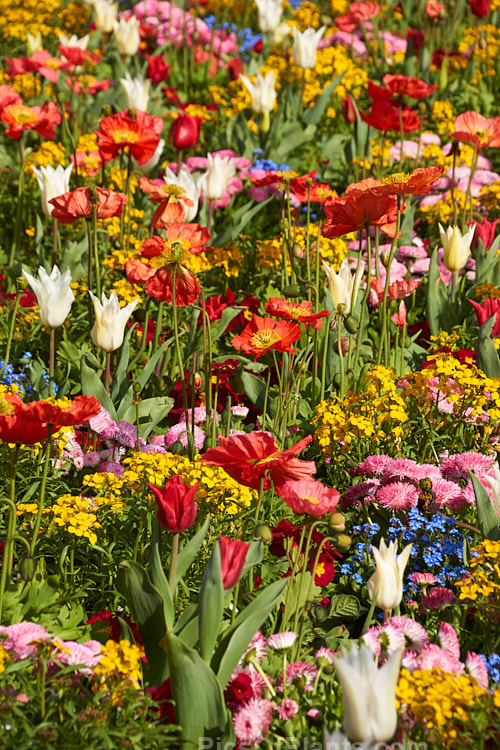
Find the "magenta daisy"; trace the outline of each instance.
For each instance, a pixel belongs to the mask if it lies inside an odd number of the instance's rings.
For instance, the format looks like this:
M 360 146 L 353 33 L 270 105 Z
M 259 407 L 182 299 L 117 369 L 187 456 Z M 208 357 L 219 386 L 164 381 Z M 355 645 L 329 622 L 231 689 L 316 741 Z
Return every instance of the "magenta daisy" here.
M 404 635 L 405 639 L 405 654 L 409 651 L 418 653 L 420 651 L 429 644 L 429 637 L 424 627 L 410 617 L 400 616 L 393 616 L 389 622 L 396 627 L 399 628 Z
M 468 469 L 479 475 L 487 473 L 491 474 L 493 463 L 493 457 L 470 451 L 458 454 L 453 454 L 443 461 L 441 465 L 441 472 L 444 478 L 446 478 L 457 481 L 461 479 L 468 479 Z
M 255 660 L 260 663 L 267 654 L 266 646 L 267 642 L 265 638 L 260 631 L 256 633 L 250 642 L 241 660 L 241 663 L 246 664 L 251 664 L 250 659 Z
M 423 598 L 421 603 L 424 608 L 433 611 L 437 611 L 451 604 L 456 598 L 454 593 L 450 589 L 443 587 L 437 587 L 430 590 Z
M 316 653 L 314 654 L 314 658 L 318 667 L 323 667 L 321 668 L 329 667 L 333 667 L 333 661 L 334 653 L 332 650 L 325 647 L 320 647 Z
M 426 587 L 433 584 L 437 582 L 437 578 L 433 574 L 425 572 L 424 573 L 418 572 L 413 572 L 409 577 L 412 582 L 423 587 Z
M 432 480 L 432 490 L 435 494 L 437 504 L 441 507 L 451 507 L 458 502 L 463 502 L 461 497 L 462 493 L 460 486 L 454 482 L 441 478 L 433 479 Z
M 293 646 L 295 642 L 298 634 L 292 631 L 288 631 L 281 633 L 275 634 L 271 636 L 267 639 L 267 646 L 273 650 L 278 652 L 283 653 L 287 651 Z
M 373 626 L 370 628 L 376 635 L 380 645 L 380 659 L 385 660 L 393 653 L 397 651 L 402 651 L 405 645 L 405 637 L 402 631 L 390 621 L 383 626 Z
M 368 457 L 358 465 L 356 472 L 357 475 L 372 475 L 379 478 L 384 472 L 385 467 L 393 460 L 387 455 L 382 454 L 380 455 L 373 455 Z
M 416 507 L 418 503 L 419 492 L 415 486 L 406 482 L 397 481 L 381 486 L 376 493 L 376 499 L 380 506 L 395 511 Z
M 304 690 L 309 691 L 311 690 L 318 671 L 314 665 L 306 662 L 293 662 L 287 666 L 287 685 L 294 683 L 298 684 Z M 277 691 L 281 693 L 283 692 L 283 672 L 279 676 L 277 684 Z
M 298 704 L 292 699 L 284 699 L 278 709 L 279 717 L 280 719 L 285 720 L 292 718 L 298 713 Z
M 9 626 L 0 626 L 0 637 L 6 638 L 2 643 L 5 649 L 13 652 L 16 659 L 24 659 L 32 655 L 37 652 L 36 642 L 53 637 L 42 626 L 32 622 L 22 622 Z
M 458 637 L 455 629 L 448 623 L 442 621 L 439 628 L 438 637 L 439 644 L 444 651 L 454 658 L 458 660 L 460 659 L 460 647 Z
M 391 459 L 384 468 L 382 482 L 387 483 L 395 480 L 398 481 L 408 480 L 417 483 L 420 479 L 419 465 L 416 461 L 409 459 Z
M 252 698 L 244 705 L 233 719 L 233 724 L 236 737 L 239 743 L 243 746 L 251 747 L 261 741 L 269 729 L 272 719 L 273 713 L 276 707 L 274 703 L 266 699 L 260 699 Z
M 186 426 L 186 422 L 183 421 L 169 428 L 165 435 L 165 446 L 167 449 L 172 447 L 179 440 L 183 447 L 187 448 L 188 444 L 188 436 Z M 205 433 L 195 424 L 193 429 L 191 430 L 194 440 L 195 447 L 198 451 L 203 447 L 205 439 Z
M 348 488 L 340 503 L 343 509 L 356 505 L 361 505 L 361 500 L 366 504 L 373 501 L 376 493 L 380 486 L 379 480 L 373 479 L 361 483 L 355 484 Z

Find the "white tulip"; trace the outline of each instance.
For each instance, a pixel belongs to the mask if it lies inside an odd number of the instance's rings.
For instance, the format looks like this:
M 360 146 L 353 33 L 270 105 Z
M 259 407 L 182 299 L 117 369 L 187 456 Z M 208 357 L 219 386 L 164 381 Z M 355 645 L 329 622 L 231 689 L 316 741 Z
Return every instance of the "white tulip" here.
M 63 46 L 73 47 L 77 47 L 83 50 L 86 50 L 88 45 L 89 40 L 89 36 L 88 34 L 81 38 L 74 34 L 70 36 L 63 34 L 59 34 L 59 43 Z
M 311 27 L 307 28 L 304 32 L 300 32 L 296 27 L 292 28 L 294 41 L 292 54 L 295 65 L 305 69 L 310 69 L 315 67 L 316 61 L 316 54 L 318 45 L 321 38 L 326 30 L 326 26 L 322 26 L 317 32 Z
M 272 32 L 277 28 L 280 23 L 282 14 L 282 0 L 255 0 L 258 12 L 258 25 L 260 30 L 264 33 Z
M 392 653 L 382 667 L 378 666 L 370 647 L 364 643 L 358 648 L 352 643 L 350 652 L 342 647 L 342 658 L 332 657 L 337 676 L 342 688 L 344 708 L 344 731 L 353 742 L 374 743 L 388 742 L 393 736 L 397 727 L 397 716 L 395 692 L 399 674 L 402 652 L 398 651 Z
M 272 46 L 280 48 L 284 46 L 284 44 L 291 32 L 291 26 L 286 22 L 282 22 L 275 28 L 273 33 L 272 40 Z
M 397 541 L 391 541 L 388 547 L 382 538 L 379 547 L 370 546 L 376 562 L 376 570 L 367 583 L 368 594 L 372 602 L 376 599 L 376 605 L 388 613 L 402 601 L 403 588 L 403 576 L 413 544 L 407 545 L 399 556 L 397 556 Z
M 330 265 L 323 261 L 323 266 L 327 277 L 329 289 L 333 302 L 335 312 L 339 305 L 344 305 L 343 315 L 349 315 L 355 306 L 357 295 L 359 290 L 364 269 L 364 261 L 362 264 L 359 274 L 353 274 L 351 270 L 346 257 L 341 264 L 339 272 L 337 274 Z
M 483 477 L 489 484 L 493 492 L 493 504 L 498 514 L 500 515 L 500 471 L 498 465 L 494 464 L 493 469 L 495 474 L 495 478 L 483 475 Z
M 165 144 L 165 140 L 161 139 L 160 140 L 157 147 L 153 155 L 149 161 L 142 165 L 139 165 L 136 160 L 132 156 L 132 161 L 134 169 L 140 172 L 145 175 L 149 174 L 158 164 L 164 148 Z
M 150 81 L 140 76 L 133 79 L 127 71 L 125 78 L 121 78 L 120 82 L 125 90 L 127 102 L 127 108 L 132 109 L 138 109 L 146 113 L 150 99 Z
M 70 286 L 71 274 L 68 268 L 62 275 L 58 267 L 54 265 L 50 277 L 43 267 L 39 267 L 39 276 L 38 280 L 25 271 L 22 272 L 36 296 L 39 307 L 40 320 L 43 326 L 49 327 L 54 329 L 59 327 L 63 324 L 67 317 L 74 299 L 74 294 Z
M 139 31 L 140 23 L 139 19 L 133 16 L 128 19 L 122 16 L 119 21 L 115 20 L 113 26 L 115 38 L 121 55 L 128 55 L 132 56 L 137 54 L 140 44 L 140 36 Z
M 458 272 L 465 266 L 470 254 L 470 247 L 475 231 L 475 225 L 471 228 L 462 236 L 460 229 L 456 226 L 451 226 L 444 230 L 443 226 L 439 224 L 439 230 L 444 253 L 443 261 L 447 269 L 452 272 Z
M 189 223 L 193 221 L 198 211 L 200 193 L 200 189 L 187 168 L 183 165 L 178 174 L 175 173 L 167 167 L 165 174 L 165 180 L 166 184 L 176 185 L 183 188 L 186 195 L 193 203 L 192 207 L 184 204 L 185 213 L 184 222 Z
M 27 55 L 32 56 L 35 51 L 43 49 L 43 40 L 40 32 L 38 31 L 36 35 L 31 34 L 30 32 L 26 31 L 27 43 Z
M 251 104 L 253 112 L 257 114 L 270 113 L 273 108 L 276 100 L 275 81 L 275 75 L 272 70 L 264 78 L 259 71 L 255 83 L 251 82 L 248 77 L 240 74 L 240 79 L 250 94 L 251 98 Z
M 208 164 L 206 173 L 202 176 L 198 182 L 198 186 L 204 191 L 204 197 L 210 201 L 221 199 L 224 194 L 231 180 L 235 175 L 236 171 L 234 159 L 230 157 L 222 157 L 218 154 L 207 153 Z
M 114 3 L 110 0 L 95 0 L 92 4 L 94 11 L 94 19 L 97 29 L 98 29 L 105 33 L 110 33 L 113 31 L 113 27 L 118 11 L 118 3 Z
M 33 167 L 33 171 L 36 177 L 41 193 L 41 203 L 43 212 L 47 216 L 51 216 L 54 209 L 48 201 L 69 191 L 69 182 L 73 166 L 71 163 L 65 168 L 59 165 L 55 169 L 52 165 L 42 166 L 39 168 Z
M 89 293 L 93 302 L 96 320 L 91 331 L 91 337 L 94 344 L 100 348 L 107 352 L 111 352 L 119 348 L 123 343 L 125 327 L 128 320 L 139 301 L 139 297 L 121 309 L 116 293 L 112 292 L 108 300 L 104 292 L 101 295 L 102 304 L 98 299 L 89 289 Z

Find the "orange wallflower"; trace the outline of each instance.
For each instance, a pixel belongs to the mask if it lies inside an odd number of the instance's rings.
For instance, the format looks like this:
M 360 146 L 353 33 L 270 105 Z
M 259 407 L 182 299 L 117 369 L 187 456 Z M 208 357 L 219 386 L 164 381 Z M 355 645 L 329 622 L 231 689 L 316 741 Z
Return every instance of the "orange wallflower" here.
M 240 335 L 235 336 L 231 342 L 234 348 L 239 349 L 246 353 L 255 355 L 255 360 L 270 351 L 278 351 L 295 353 L 295 350 L 289 346 L 299 339 L 301 334 L 300 326 L 294 322 L 281 320 L 279 321 L 254 315 L 252 319 L 245 327 Z
M 88 187 L 80 187 L 48 201 L 54 207 L 52 217 L 65 224 L 72 224 L 80 218 L 92 218 L 94 206 L 96 207 L 96 214 L 98 219 L 102 219 L 121 215 L 126 201 L 125 194 L 98 187 L 92 189 Z
M 461 142 L 466 143 L 479 150 L 488 147 L 496 147 L 500 146 L 500 117 L 487 118 L 474 111 L 468 111 L 456 117 L 455 126 L 455 132 L 452 133 L 452 137 Z

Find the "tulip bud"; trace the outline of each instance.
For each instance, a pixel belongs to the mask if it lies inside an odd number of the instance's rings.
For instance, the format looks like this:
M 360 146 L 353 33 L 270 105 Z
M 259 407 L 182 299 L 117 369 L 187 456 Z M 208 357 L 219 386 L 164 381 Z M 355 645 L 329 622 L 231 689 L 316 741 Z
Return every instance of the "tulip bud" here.
M 462 236 L 460 229 L 456 226 L 452 227 L 447 227 L 446 232 L 440 223 L 439 230 L 444 253 L 443 261 L 447 269 L 452 272 L 459 272 L 466 264 L 467 260 L 470 255 L 470 246 L 474 235 L 475 225 L 467 232 Z
M 116 295 L 113 291 L 108 300 L 104 292 L 102 293 L 101 302 L 89 289 L 89 293 L 93 301 L 95 316 L 95 322 L 91 332 L 91 337 L 94 344 L 105 351 L 110 352 L 119 348 L 123 342 L 125 327 L 128 320 L 139 301 L 139 297 L 121 309 Z
M 346 518 L 344 514 L 340 512 L 330 514 L 328 521 L 329 527 L 332 532 L 337 533 L 344 531 Z
M 348 97 L 342 99 L 342 109 L 344 118 L 348 124 L 352 124 L 356 123 L 357 118 L 354 104 L 352 99 L 349 95 Z
M 272 532 L 268 526 L 264 524 L 257 524 L 254 529 L 254 538 L 262 541 L 266 545 L 270 545 L 273 540 L 273 536 Z
M 38 280 L 26 272 L 22 272 L 36 295 L 39 306 L 39 314 L 42 325 L 55 329 L 61 326 L 67 318 L 74 300 L 74 295 L 70 286 L 71 278 L 69 268 L 62 275 L 56 265 L 49 276 L 43 267 L 39 267 L 39 276 Z
M 178 151 L 184 151 L 192 148 L 199 142 L 201 127 L 201 118 L 183 114 L 173 121 L 169 134 L 169 141 Z
M 403 576 L 412 548 L 412 544 L 407 545 L 401 554 L 397 557 L 397 541 L 391 541 L 388 547 L 382 538 L 379 548 L 371 547 L 376 563 L 376 570 L 367 583 L 368 593 L 371 601 L 376 600 L 376 605 L 387 613 L 400 604 L 403 592 Z

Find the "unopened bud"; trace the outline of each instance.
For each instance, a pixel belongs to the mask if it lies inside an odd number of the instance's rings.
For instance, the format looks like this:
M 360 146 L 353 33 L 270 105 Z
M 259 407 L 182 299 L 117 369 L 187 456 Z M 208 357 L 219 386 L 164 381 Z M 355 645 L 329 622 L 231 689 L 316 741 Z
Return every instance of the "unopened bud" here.
M 35 559 L 29 555 L 28 555 L 22 559 L 19 565 L 19 570 L 22 580 L 28 582 L 32 581 L 36 573 L 37 564 Z
M 380 257 L 381 261 L 385 268 L 387 268 L 389 263 L 390 256 L 390 252 L 389 250 L 385 250 L 380 253 Z
M 146 315 L 146 311 L 143 309 L 136 309 L 133 313 L 133 317 L 135 321 L 139 323 L 143 323 L 145 321 Z
M 273 540 L 273 536 L 272 532 L 268 526 L 264 524 L 257 524 L 254 529 L 254 538 L 262 541 L 266 545 L 270 545 Z
M 177 439 L 173 444 L 170 449 L 169 452 L 176 455 L 180 455 L 184 454 L 185 450 L 184 447 L 179 439 Z
M 341 337 L 341 343 L 340 341 L 341 346 L 342 354 L 345 355 L 348 353 L 349 349 L 349 339 L 345 338 L 346 337 Z M 338 339 L 335 339 L 333 343 L 333 347 L 334 351 L 338 354 L 339 352 Z
M 351 545 L 352 539 L 350 535 L 344 534 L 339 534 L 334 541 L 334 545 L 338 551 L 343 552 L 347 551 Z
M 309 611 L 309 615 L 314 625 L 318 625 L 322 623 L 327 617 L 327 611 L 322 605 L 317 602 L 312 602 Z M 330 665 L 328 661 L 328 664 L 322 665 L 326 667 Z
M 16 278 L 16 292 L 21 293 L 19 292 L 24 292 L 28 286 L 28 282 L 25 278 L 21 276 Z
M 142 388 L 142 386 L 140 382 L 136 381 L 134 381 L 133 386 L 134 393 L 138 394 L 141 392 Z
M 305 296 L 306 292 L 305 286 L 296 285 L 292 285 L 286 286 L 283 290 L 283 296 L 291 298 L 297 298 Z
M 129 116 L 130 118 L 135 120 L 137 115 L 137 110 L 134 108 L 129 108 L 128 113 L 129 111 Z
M 352 335 L 357 333 L 359 328 L 359 322 L 353 315 L 348 315 L 344 320 L 344 325 L 348 333 Z
M 279 224 L 282 231 L 288 231 L 289 227 L 289 222 L 287 218 L 285 217 L 280 220 Z
M 336 533 L 344 531 L 346 518 L 344 514 L 340 512 L 330 514 L 328 521 L 330 530 Z
M 344 303 L 339 303 L 337 306 L 337 313 L 343 315 L 346 309 L 346 304 Z
M 297 243 L 295 243 L 292 250 L 293 256 L 297 259 L 302 259 L 304 256 L 304 251 L 302 247 Z

